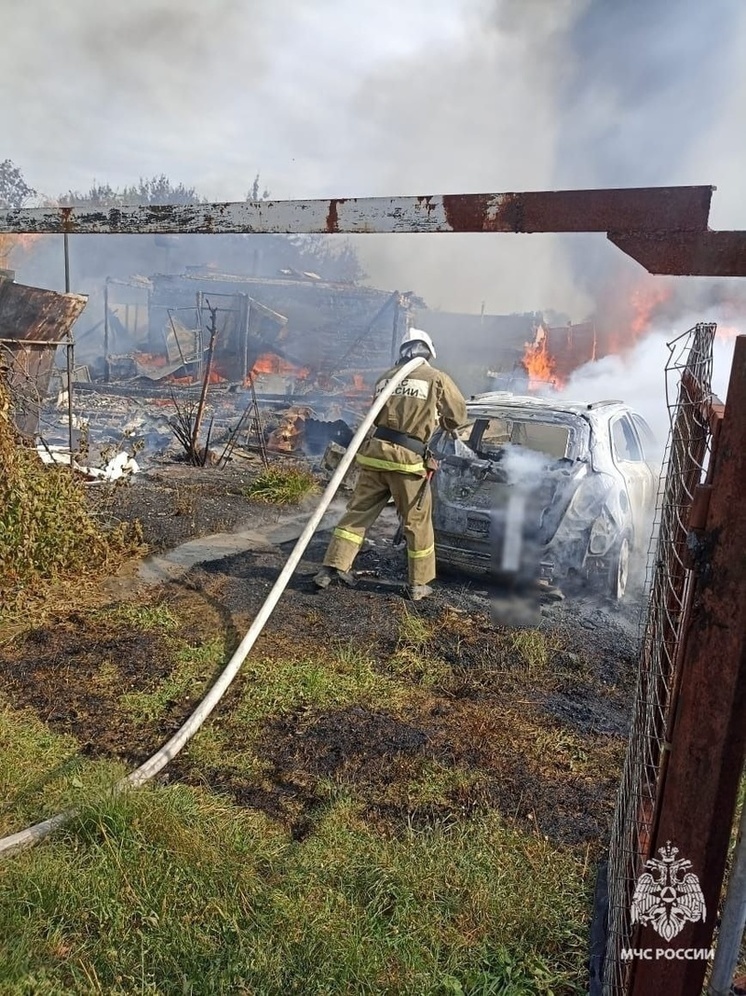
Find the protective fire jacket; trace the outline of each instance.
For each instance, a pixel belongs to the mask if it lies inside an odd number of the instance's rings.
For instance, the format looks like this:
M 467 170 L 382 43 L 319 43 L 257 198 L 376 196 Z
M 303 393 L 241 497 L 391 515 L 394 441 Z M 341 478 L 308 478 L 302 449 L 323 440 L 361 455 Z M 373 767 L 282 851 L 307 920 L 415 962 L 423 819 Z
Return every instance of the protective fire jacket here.
M 467 418 L 465 400 L 458 388 L 448 375 L 425 362 L 418 367 L 397 387 L 376 418 L 376 425 L 407 434 L 426 445 L 439 424 L 451 432 L 464 424 Z M 406 447 L 382 439 L 368 438 L 361 446 L 356 459 L 361 466 L 375 470 L 422 474 L 425 470 L 423 458 Z M 397 370 L 395 366 L 381 376 L 374 387 L 376 396 L 382 391 Z

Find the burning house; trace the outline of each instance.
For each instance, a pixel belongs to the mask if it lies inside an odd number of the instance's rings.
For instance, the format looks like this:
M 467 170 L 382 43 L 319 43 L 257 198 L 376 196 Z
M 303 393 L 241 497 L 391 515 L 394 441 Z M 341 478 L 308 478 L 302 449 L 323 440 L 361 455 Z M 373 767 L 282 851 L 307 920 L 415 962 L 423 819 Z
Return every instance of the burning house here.
M 560 389 L 572 372 L 587 362 L 607 354 L 606 341 L 599 336 L 593 322 L 550 326 L 541 312 L 509 315 L 473 315 L 425 311 L 418 319 L 433 334 L 438 344 L 440 365 L 455 377 L 466 393 L 476 394 L 488 390 L 501 390 L 522 394 L 552 386 Z
M 142 378 L 166 385 L 188 385 L 202 381 L 211 332 L 213 340 L 210 375 L 213 383 L 246 385 L 251 381 L 261 395 L 288 396 L 303 395 L 316 390 L 335 394 L 345 387 L 360 390 L 390 363 L 407 324 L 412 295 L 322 281 L 313 273 L 272 278 L 236 276 L 198 267 L 181 274 L 164 274 L 126 282 L 107 280 L 105 296 L 103 379 L 120 381 Z
M 548 385 L 557 389 L 562 388 L 572 372 L 585 364 L 605 356 L 607 351 L 602 340 L 600 341 L 594 323 L 590 322 L 553 327 L 540 323 L 535 330 L 533 340 L 526 343 L 520 363 L 526 374 L 525 386 L 529 392 L 544 388 Z
M 504 389 L 524 391 L 526 386 L 526 372 L 522 365 L 526 343 L 532 341 L 542 320 L 542 313 L 533 313 L 506 315 L 466 314 L 435 311 L 425 311 L 418 314 L 418 321 L 433 337 L 438 347 L 438 364 L 456 379 L 465 394 L 475 394 L 490 389 Z

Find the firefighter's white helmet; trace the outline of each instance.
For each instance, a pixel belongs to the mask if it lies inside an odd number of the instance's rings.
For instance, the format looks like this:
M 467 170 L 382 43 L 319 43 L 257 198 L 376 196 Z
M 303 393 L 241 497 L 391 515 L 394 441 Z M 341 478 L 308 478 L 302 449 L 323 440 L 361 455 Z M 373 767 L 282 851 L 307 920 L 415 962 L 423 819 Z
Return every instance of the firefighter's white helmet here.
M 431 355 L 431 359 L 435 359 L 437 354 L 432 340 L 429 334 L 422 330 L 414 328 L 410 328 L 406 334 L 402 342 L 402 347 L 406 346 L 408 343 L 418 341 L 423 342 L 427 347 Z

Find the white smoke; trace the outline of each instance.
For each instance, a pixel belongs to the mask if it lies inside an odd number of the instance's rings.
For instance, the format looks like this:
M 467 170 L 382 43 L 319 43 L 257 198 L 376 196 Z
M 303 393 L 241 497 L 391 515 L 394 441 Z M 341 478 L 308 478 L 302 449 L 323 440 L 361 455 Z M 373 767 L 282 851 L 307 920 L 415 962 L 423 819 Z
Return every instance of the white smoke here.
M 51 0 L 6 0 L 12 11 L 3 21 L 5 99 L 0 102 L 4 153 L 20 165 L 30 185 L 51 196 L 98 182 L 121 186 L 161 171 L 213 199 L 243 199 L 258 168 L 273 197 L 423 194 L 684 183 L 717 183 L 712 222 L 720 228 L 746 226 L 746 192 L 741 180 L 746 138 L 741 122 L 746 86 L 746 8 L 741 0 L 442 0 L 317 0 L 312 5 L 295 0 L 178 0 L 135 0 L 117 5 L 71 0 L 62 8 Z M 625 257 L 601 236 L 363 236 L 356 240 L 373 284 L 419 292 L 431 306 L 479 313 L 555 309 L 581 321 L 595 305 L 598 285 Z
M 738 178 L 746 152 L 746 133 L 740 124 L 746 81 L 746 63 L 741 56 L 746 35 L 746 7 L 737 0 L 678 0 L 622 0 L 613 4 L 603 0 L 494 0 L 463 16 L 472 29 L 443 45 L 385 66 L 361 85 L 357 105 L 370 133 L 366 148 L 377 169 L 377 193 L 423 193 L 662 185 L 681 183 L 716 183 L 714 220 L 722 227 L 737 227 L 746 212 L 746 194 Z M 451 310 L 505 312 L 553 308 L 581 321 L 600 305 L 599 293 L 620 269 L 645 274 L 602 236 L 440 236 L 436 235 L 357 240 L 373 279 L 387 286 L 413 285 L 432 306 Z
M 589 363 L 575 371 L 562 391 L 551 396 L 586 403 L 604 400 L 618 400 L 627 404 L 639 413 L 651 427 L 661 451 L 655 455 L 660 458 L 670 427 L 669 406 L 676 401 L 677 381 L 675 374 L 666 379 L 666 367 L 675 346 L 669 347 L 681 332 L 670 328 L 657 330 L 639 342 L 635 348 L 624 354 L 610 355 L 596 362 Z M 727 334 L 716 335 L 713 345 L 712 390 L 721 400 L 725 400 L 736 337 L 729 329 Z M 689 326 L 685 324 L 680 327 L 684 330 Z
M 532 491 L 539 490 L 546 481 L 548 469 L 554 462 L 551 456 L 544 453 L 514 445 L 506 445 L 500 460 L 500 469 L 505 472 L 509 484 L 517 487 L 526 498 Z

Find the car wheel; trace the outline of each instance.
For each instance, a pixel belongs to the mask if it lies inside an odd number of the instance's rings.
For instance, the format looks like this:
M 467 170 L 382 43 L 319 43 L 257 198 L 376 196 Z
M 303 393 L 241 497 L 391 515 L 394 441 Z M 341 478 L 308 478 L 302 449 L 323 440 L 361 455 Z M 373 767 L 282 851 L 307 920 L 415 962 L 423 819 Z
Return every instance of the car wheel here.
M 621 602 L 625 595 L 629 579 L 630 567 L 630 545 L 628 536 L 624 534 L 611 558 L 608 579 L 608 593 L 614 602 Z

